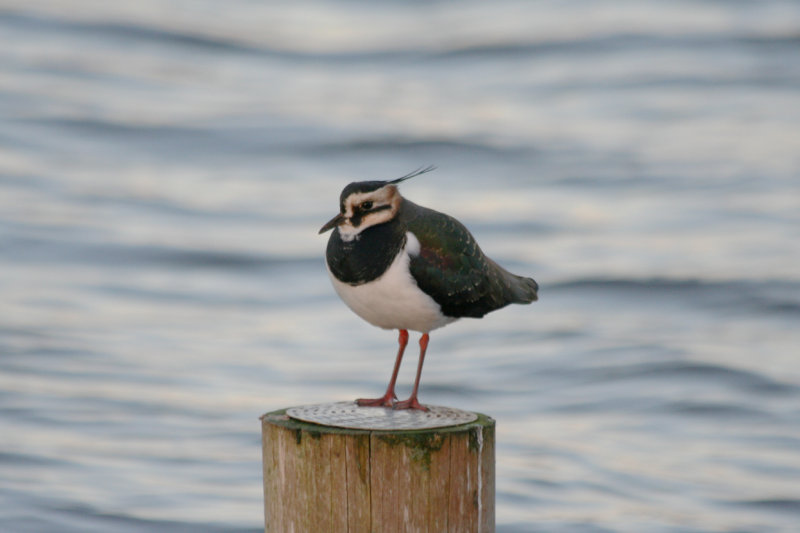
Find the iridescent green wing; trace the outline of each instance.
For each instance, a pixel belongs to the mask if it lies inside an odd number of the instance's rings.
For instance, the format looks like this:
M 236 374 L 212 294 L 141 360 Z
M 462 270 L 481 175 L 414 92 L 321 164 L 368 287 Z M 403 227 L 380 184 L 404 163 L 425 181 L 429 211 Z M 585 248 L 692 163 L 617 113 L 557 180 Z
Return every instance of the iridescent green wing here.
M 512 276 L 483 254 L 471 233 L 459 222 L 450 216 L 412 204 L 407 223 L 407 229 L 415 235 L 420 244 L 419 254 L 411 256 L 410 270 L 419 287 L 433 298 L 441 306 L 443 314 L 453 317 L 480 317 L 515 300 L 508 276 Z

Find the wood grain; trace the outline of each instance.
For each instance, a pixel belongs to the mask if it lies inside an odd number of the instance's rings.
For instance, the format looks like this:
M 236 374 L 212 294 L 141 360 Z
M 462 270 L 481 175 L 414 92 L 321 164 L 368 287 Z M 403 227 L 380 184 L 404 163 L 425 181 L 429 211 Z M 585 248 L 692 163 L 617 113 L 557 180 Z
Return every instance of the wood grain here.
M 345 533 L 418 532 L 489 533 L 494 531 L 495 521 L 494 505 L 495 421 L 481 414 L 475 422 L 447 428 L 407 431 L 349 430 L 301 422 L 290 418 L 281 410 L 263 415 L 262 421 L 265 516 L 266 533 L 341 532 Z

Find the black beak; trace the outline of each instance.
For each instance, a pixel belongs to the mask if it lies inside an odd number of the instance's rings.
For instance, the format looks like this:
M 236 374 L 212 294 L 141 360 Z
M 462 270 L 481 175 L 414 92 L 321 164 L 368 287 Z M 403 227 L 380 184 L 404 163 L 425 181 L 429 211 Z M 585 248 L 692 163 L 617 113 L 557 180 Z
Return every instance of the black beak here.
M 342 223 L 345 219 L 344 214 L 338 214 L 329 221 L 320 229 L 318 234 L 324 233 L 332 229 Z

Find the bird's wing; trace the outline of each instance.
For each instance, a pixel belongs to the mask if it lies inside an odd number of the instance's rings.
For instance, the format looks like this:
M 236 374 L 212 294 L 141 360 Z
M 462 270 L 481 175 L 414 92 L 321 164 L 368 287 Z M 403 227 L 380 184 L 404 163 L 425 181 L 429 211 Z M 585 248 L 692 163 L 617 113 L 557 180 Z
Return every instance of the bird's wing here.
M 419 253 L 410 255 L 410 270 L 419 287 L 439 304 L 444 314 L 453 317 L 481 317 L 487 313 L 513 302 L 526 303 L 535 299 L 535 289 L 531 297 L 529 285 L 525 289 L 525 295 L 520 295 L 521 288 L 517 286 L 525 279 L 511 274 L 483 254 L 475 239 L 465 226 L 450 216 L 412 204 L 406 223 L 408 229 L 420 243 Z

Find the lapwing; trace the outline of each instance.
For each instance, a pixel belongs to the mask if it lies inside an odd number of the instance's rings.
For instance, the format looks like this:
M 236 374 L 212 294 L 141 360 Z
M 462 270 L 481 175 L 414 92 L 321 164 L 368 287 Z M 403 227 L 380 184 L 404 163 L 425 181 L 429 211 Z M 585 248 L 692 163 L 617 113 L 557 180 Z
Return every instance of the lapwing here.
M 401 196 L 396 184 L 435 169 L 431 166 L 390 181 L 364 181 L 350 183 L 341 191 L 339 213 L 320 228 L 320 234 L 333 230 L 326 248 L 326 264 L 335 290 L 352 311 L 375 327 L 399 330 L 399 348 L 386 392 L 380 398 L 355 400 L 359 405 L 427 410 L 418 400 L 418 389 L 430 332 L 463 317 L 479 318 L 490 312 L 512 303 L 527 304 L 537 300 L 538 285 L 533 279 L 512 274 L 484 254 L 467 228 L 453 217 L 416 204 Z M 394 390 L 404 351 L 408 342 L 408 330 L 421 332 L 419 360 L 412 392 L 408 400 L 398 401 Z

